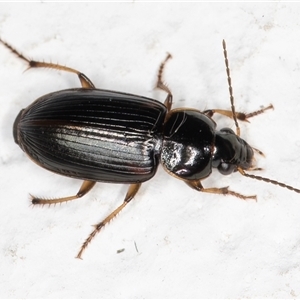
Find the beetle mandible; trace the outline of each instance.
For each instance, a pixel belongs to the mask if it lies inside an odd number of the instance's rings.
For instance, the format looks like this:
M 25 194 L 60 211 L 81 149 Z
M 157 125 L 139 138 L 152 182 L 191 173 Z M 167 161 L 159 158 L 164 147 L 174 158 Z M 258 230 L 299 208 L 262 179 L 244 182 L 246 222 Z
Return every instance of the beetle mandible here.
M 27 155 L 36 163 L 46 169 L 61 175 L 84 180 L 77 194 L 72 196 L 48 200 L 32 196 L 32 204 L 52 204 L 70 201 L 81 197 L 88 193 L 97 182 L 121 183 L 130 184 L 123 203 L 97 225 L 82 245 L 76 257 L 81 258 L 83 252 L 97 233 L 110 221 L 135 197 L 142 183 L 153 177 L 160 162 L 168 173 L 183 181 L 190 187 L 201 192 L 235 196 L 242 199 L 256 199 L 256 195 L 246 196 L 230 190 L 226 187 L 218 188 L 204 188 L 201 182 L 212 173 L 212 168 L 217 168 L 222 174 L 227 175 L 237 171 L 243 176 L 271 183 L 299 193 L 299 189 L 271 179 L 251 174 L 245 171 L 261 170 L 254 165 L 254 151 L 261 153 L 241 138 L 238 120 L 245 121 L 274 107 L 271 105 L 248 114 L 235 111 L 234 100 L 225 41 L 223 39 L 223 50 L 230 96 L 231 110 L 213 109 L 202 111 L 196 109 L 182 108 L 172 110 L 173 94 L 163 80 L 164 67 L 172 55 L 168 54 L 160 66 L 156 87 L 166 92 L 167 96 L 164 104 L 153 99 L 121 92 L 97 89 L 88 77 L 75 69 L 57 64 L 36 61 L 28 59 L 7 43 L 0 39 L 1 43 L 29 65 L 29 68 L 50 68 L 75 73 L 80 80 L 81 88 L 66 89 L 50 93 L 39 98 L 26 108 L 21 110 L 13 125 L 14 140 Z M 236 134 L 231 128 L 224 128 L 218 131 L 212 118 L 215 113 L 234 119 Z

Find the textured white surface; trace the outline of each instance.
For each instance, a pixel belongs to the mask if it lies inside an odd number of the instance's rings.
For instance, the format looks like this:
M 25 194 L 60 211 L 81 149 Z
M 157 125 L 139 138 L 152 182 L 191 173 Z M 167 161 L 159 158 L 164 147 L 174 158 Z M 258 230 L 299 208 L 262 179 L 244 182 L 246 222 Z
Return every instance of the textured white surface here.
M 225 177 L 215 172 L 203 183 L 206 187 L 230 185 L 231 189 L 248 195 L 257 193 L 258 201 L 242 201 L 236 198 L 197 193 L 159 169 L 156 177 L 144 184 L 136 199 L 108 226 L 97 236 L 84 254 L 82 261 L 74 258 L 82 243 L 92 229 L 90 225 L 97 223 L 122 202 L 128 187 L 120 185 L 98 184 L 85 198 L 70 203 L 53 207 L 30 207 L 29 193 L 46 197 L 59 197 L 76 193 L 81 182 L 51 174 L 32 163 L 13 142 L 12 125 L 17 113 L 41 95 L 56 90 L 80 86 L 75 75 L 47 70 L 33 70 L 23 73 L 27 66 L 6 49 L 0 45 L 0 144 L 1 191 L 0 230 L 0 297 L 90 298 L 121 297 L 145 298 L 220 297 L 242 298 L 257 297 L 295 298 L 300 296 L 300 195 L 269 184 L 244 178 L 238 174 Z M 226 38 L 237 110 L 249 112 L 272 102 L 276 109 L 251 120 L 251 124 L 241 124 L 242 137 L 266 154 L 266 158 L 257 157 L 257 161 L 265 170 L 260 174 L 300 187 L 299 173 L 300 163 L 299 113 L 300 109 L 300 5 L 295 3 L 208 3 L 170 4 L 140 3 L 136 1 L 131 3 L 73 4 L 36 3 L 26 4 L 0 4 L 0 36 L 33 59 L 57 62 L 77 69 L 88 75 L 97 87 L 128 92 L 164 100 L 165 94 L 154 90 L 158 66 L 168 51 L 174 56 L 167 66 L 165 78 L 174 95 L 174 107 L 193 107 L 202 110 L 210 108 L 230 108 L 221 42 Z M 233 121 L 216 116 L 218 125 L 234 128 Z M 117 250 L 125 248 L 124 252 L 117 254 Z

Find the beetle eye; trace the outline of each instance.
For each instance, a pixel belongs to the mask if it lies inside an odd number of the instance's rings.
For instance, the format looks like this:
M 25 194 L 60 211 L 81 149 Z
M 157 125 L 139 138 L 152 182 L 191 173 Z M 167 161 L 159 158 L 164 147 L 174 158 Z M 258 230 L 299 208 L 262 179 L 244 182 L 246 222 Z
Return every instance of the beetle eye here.
M 237 167 L 233 164 L 229 164 L 224 162 L 222 162 L 218 167 L 219 172 L 224 175 L 228 175 L 232 173 L 235 169 Z
M 229 134 L 235 134 L 234 131 L 230 128 L 225 127 L 226 128 L 223 128 L 219 131 Z

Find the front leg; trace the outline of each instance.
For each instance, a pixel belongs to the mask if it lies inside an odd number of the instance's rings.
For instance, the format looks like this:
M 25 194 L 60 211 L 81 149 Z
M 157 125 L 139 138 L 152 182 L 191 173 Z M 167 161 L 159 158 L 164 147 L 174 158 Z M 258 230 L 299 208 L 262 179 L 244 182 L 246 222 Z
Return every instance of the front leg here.
M 239 112 L 235 112 L 236 118 L 239 120 L 249 122 L 248 119 L 255 116 L 259 115 L 263 113 L 267 110 L 270 109 L 274 109 L 273 105 L 271 104 L 268 106 L 263 108 L 252 112 L 247 114 Z M 202 112 L 209 117 L 211 117 L 216 113 L 218 113 L 225 116 L 230 118 L 233 119 L 233 113 L 231 110 L 213 109 L 209 109 Z
M 184 182 L 190 187 L 198 191 L 203 192 L 216 194 L 227 195 L 231 195 L 239 198 L 244 200 L 247 199 L 252 199 L 256 200 L 257 199 L 256 195 L 250 196 L 246 196 L 230 190 L 229 191 L 228 187 L 218 188 L 204 188 L 200 180 L 190 180 Z

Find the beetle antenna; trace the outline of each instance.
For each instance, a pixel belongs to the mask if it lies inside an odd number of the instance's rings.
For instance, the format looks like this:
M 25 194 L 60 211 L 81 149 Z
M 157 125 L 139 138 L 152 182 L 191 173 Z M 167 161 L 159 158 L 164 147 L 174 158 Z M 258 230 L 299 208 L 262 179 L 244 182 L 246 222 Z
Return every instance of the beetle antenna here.
M 227 77 L 228 84 L 229 88 L 230 100 L 231 104 L 231 108 L 234 122 L 235 122 L 236 130 L 238 136 L 240 136 L 240 127 L 239 127 L 236 115 L 234 103 L 233 90 L 231 83 L 231 81 L 229 65 L 227 53 L 225 40 L 224 39 L 222 43 L 223 47 L 223 50 L 225 62 Z
M 300 193 L 300 189 L 294 187 L 283 183 L 278 181 L 274 180 L 264 177 L 251 174 L 246 173 L 243 169 L 239 168 L 238 169 L 238 170 L 243 176 L 258 180 L 273 184 L 273 185 L 277 185 L 283 188 L 286 188 L 297 193 Z

